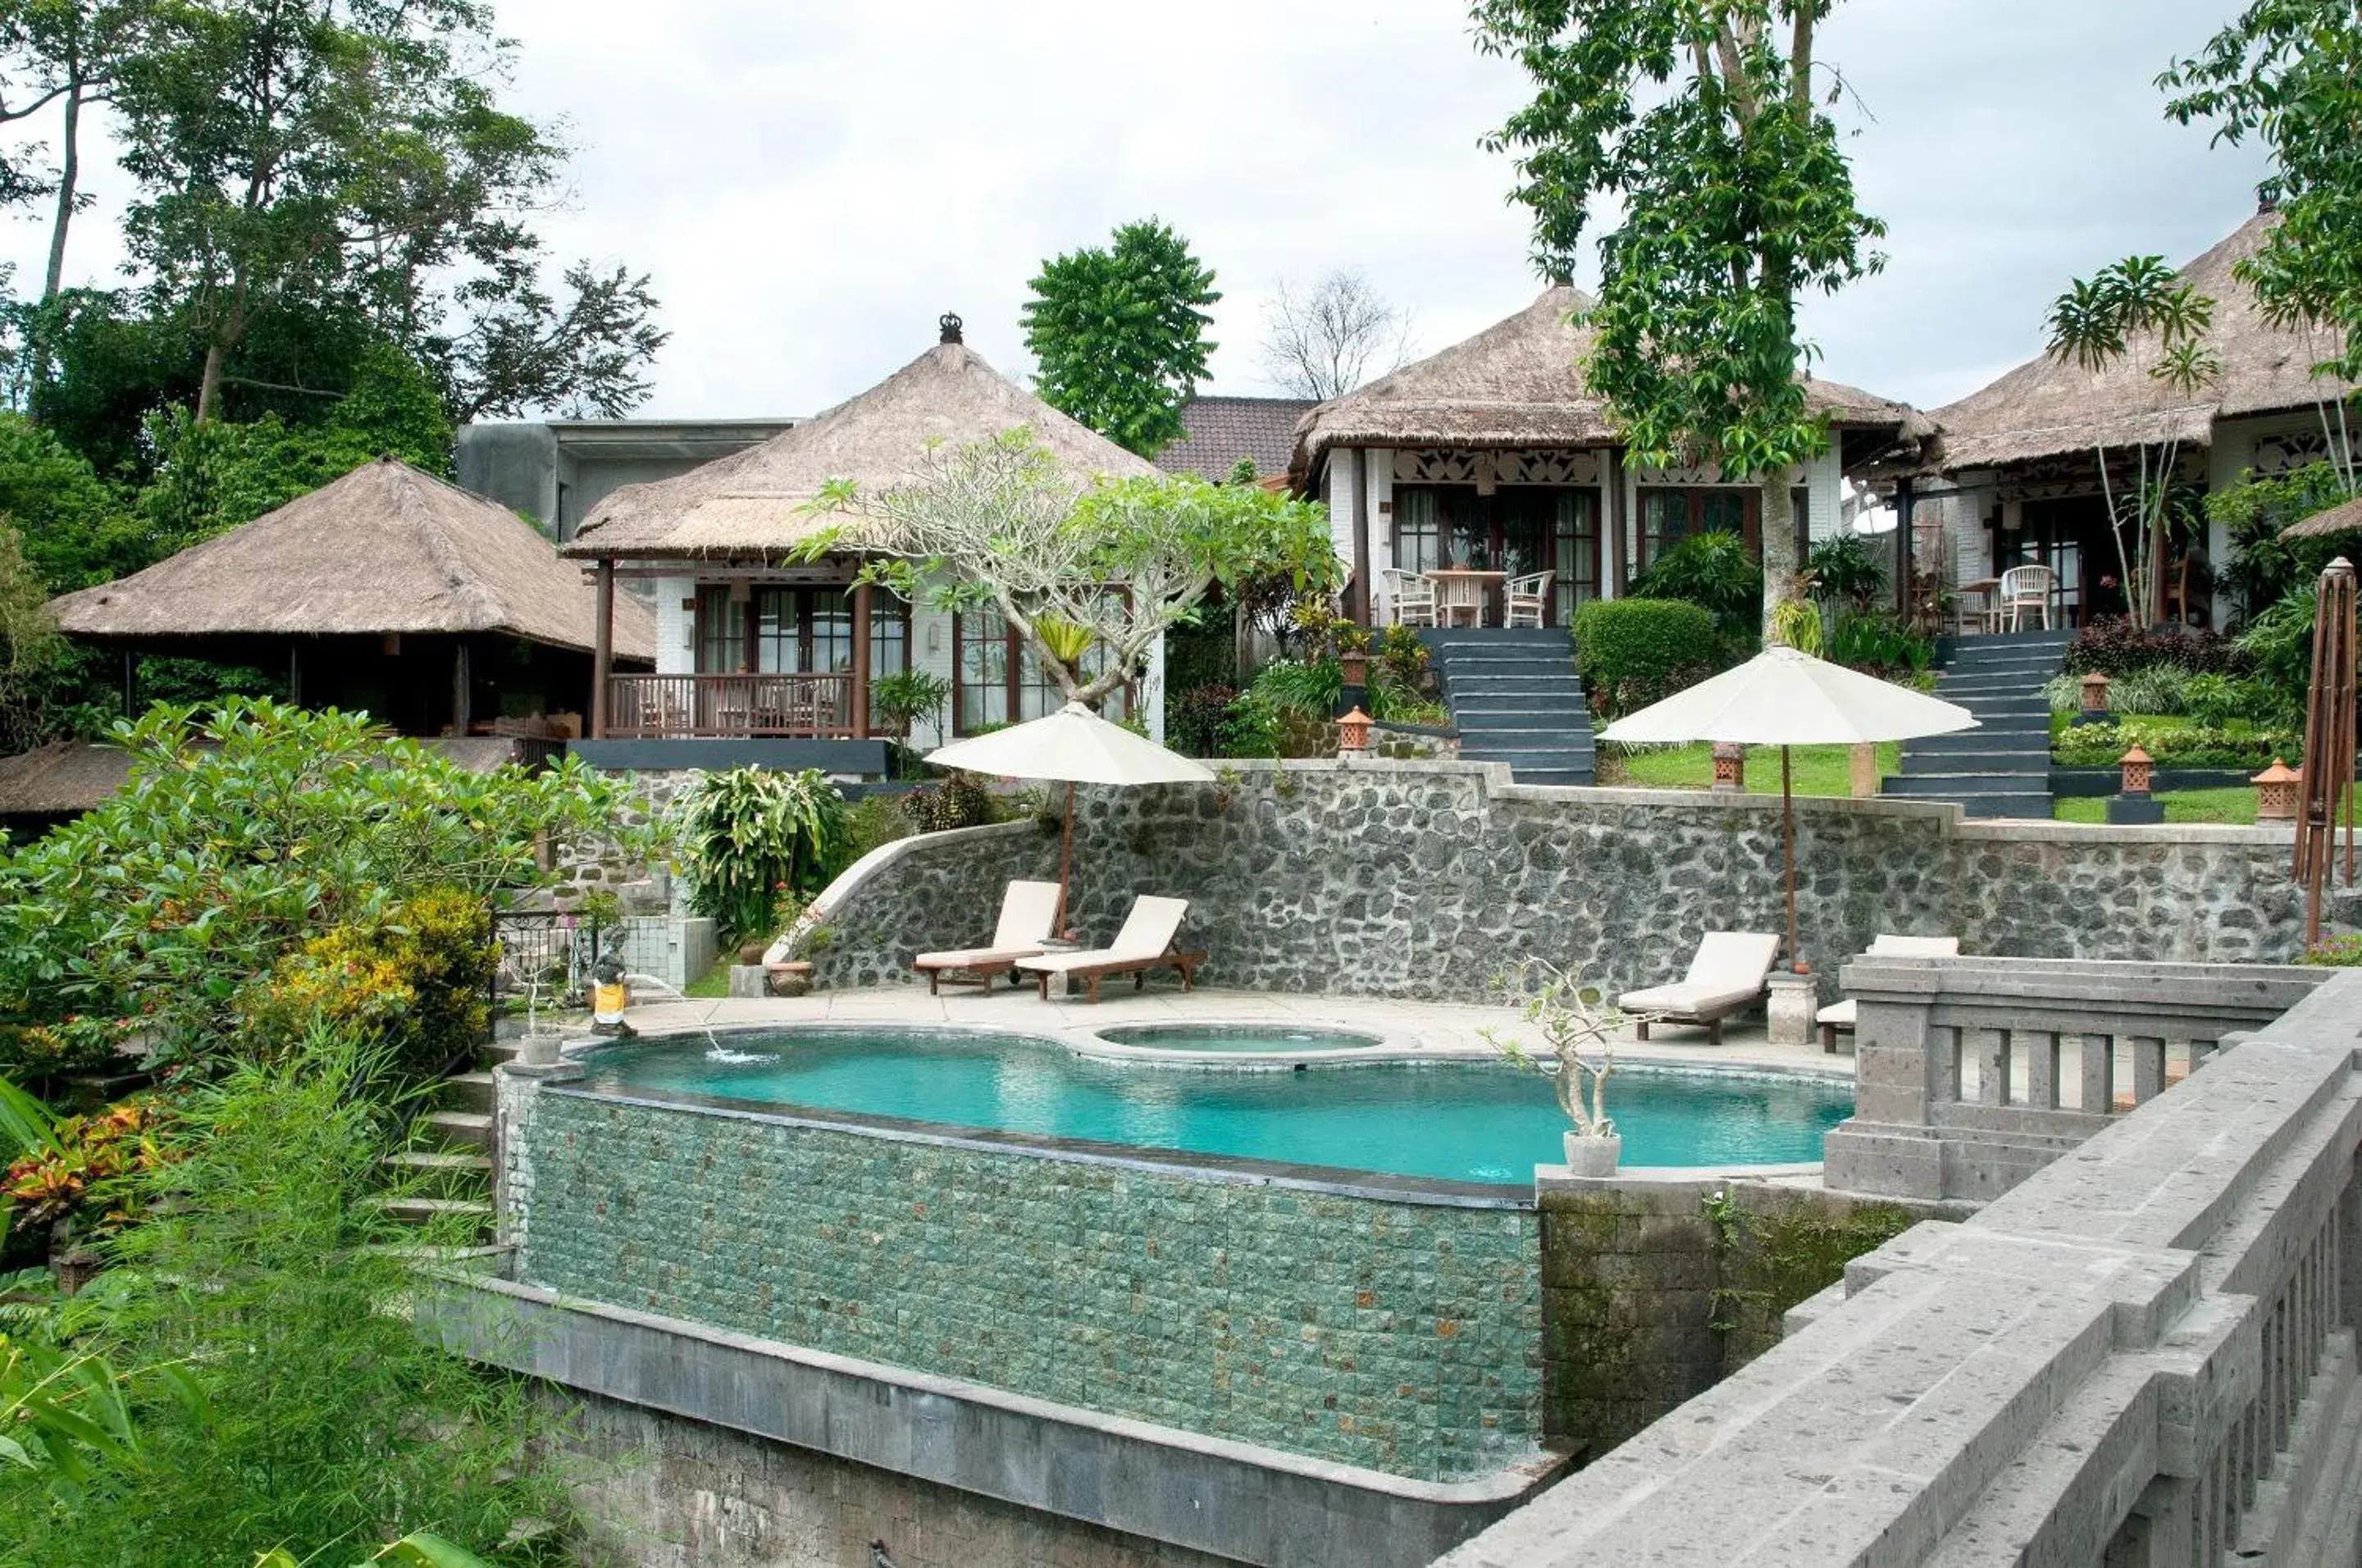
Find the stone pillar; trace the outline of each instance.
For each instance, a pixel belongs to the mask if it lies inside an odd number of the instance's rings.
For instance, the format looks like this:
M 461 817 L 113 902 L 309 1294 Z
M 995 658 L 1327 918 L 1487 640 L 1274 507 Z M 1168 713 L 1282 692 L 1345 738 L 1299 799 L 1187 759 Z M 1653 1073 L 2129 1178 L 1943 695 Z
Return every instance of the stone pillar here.
M 514 1249 L 521 1260 L 528 1231 L 533 1186 L 529 1132 L 543 1086 L 579 1080 L 585 1073 L 578 1063 L 563 1060 L 548 1066 L 535 1066 L 514 1061 L 499 1066 L 494 1072 L 494 1102 L 491 1154 L 494 1178 L 495 1244 Z
M 1818 1001 L 1817 981 L 1814 976 L 1780 972 L 1768 977 L 1767 1038 L 1773 1045 L 1803 1045 L 1813 1041 Z

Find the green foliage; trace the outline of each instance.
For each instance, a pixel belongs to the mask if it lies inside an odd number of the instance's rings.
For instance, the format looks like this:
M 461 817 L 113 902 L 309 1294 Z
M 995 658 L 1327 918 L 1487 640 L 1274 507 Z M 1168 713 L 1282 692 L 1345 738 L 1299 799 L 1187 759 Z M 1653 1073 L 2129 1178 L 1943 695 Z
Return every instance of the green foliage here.
M 2241 728 L 2226 730 L 2173 721 L 2151 723 L 2136 719 L 2118 723 L 2074 726 L 2053 742 L 2053 760 L 2070 767 L 2113 767 L 2136 744 L 2161 767 L 2261 769 L 2276 756 L 2294 758 L 2301 753 L 2301 735 L 2292 730 Z
M 1683 602 L 1635 597 L 1587 602 L 1578 610 L 1573 633 L 1578 665 L 1595 710 L 1610 717 L 1635 711 L 1715 673 L 1722 645 L 1711 615 L 1702 607 Z
M 489 1036 L 489 989 L 499 960 L 489 910 L 482 898 L 454 889 L 432 889 L 334 928 L 283 956 L 240 998 L 239 1047 L 283 1056 L 297 1051 L 320 1028 L 356 1044 L 403 1079 L 422 1081 L 439 1076 L 460 1055 Z
M 2190 676 L 2175 666 L 2159 664 L 2136 672 L 2110 683 L 2110 709 L 2115 712 L 2138 715 L 2180 716 L 2188 711 Z
M 951 683 L 928 670 L 912 668 L 876 678 L 871 686 L 872 712 L 884 734 L 906 739 L 920 721 L 937 726 L 952 692 Z
M 1886 590 L 1886 571 L 1859 535 L 1839 533 L 1816 543 L 1807 554 L 1805 568 L 1812 580 L 1812 598 L 1859 615 L 1869 613 Z
M 105 1357 L 0 1333 L 0 1496 L 18 1489 L 38 1507 L 37 1487 L 45 1487 L 53 1505 L 62 1509 L 81 1504 L 90 1480 L 104 1468 L 127 1468 L 136 1461 L 138 1450 L 127 1388 L 131 1377 L 116 1372 Z
M 1212 319 L 1204 309 L 1220 300 L 1212 271 L 1197 260 L 1179 234 L 1153 218 L 1120 226 L 1106 248 L 1086 248 L 1051 259 L 1030 285 L 1032 296 L 1021 313 L 1028 348 L 1037 360 L 1037 389 L 1045 402 L 1130 449 L 1150 458 L 1184 432 L 1179 411 L 1208 374 L 1208 359 L 1216 346 L 1203 337 Z
M 2342 339 L 2340 349 L 2315 371 L 2350 381 L 2362 381 L 2362 16 L 2345 0 L 2250 0 L 2199 54 L 2178 60 L 2158 83 L 2176 94 L 2167 113 L 2183 124 L 2208 119 L 2217 126 L 2217 139 L 2237 145 L 2253 137 L 2271 153 L 2279 220 L 2256 253 L 2235 263 L 2235 275 L 2253 288 L 2268 316 L 2284 324 L 2312 323 Z
M 1826 631 L 1819 607 L 1803 600 L 1789 600 L 1774 604 L 1770 617 L 1772 635 L 1777 642 L 1813 657 L 1822 657 L 1826 646 Z
M 42 583 L 23 557 L 18 532 L 0 520 L 0 755 L 9 755 L 36 744 L 49 726 L 46 701 L 65 656 L 65 646 L 50 613 Z
M 349 1045 L 322 1036 L 286 1060 L 248 1059 L 184 1099 L 162 1165 L 139 1180 L 134 1198 L 145 1219 L 106 1244 L 107 1270 L 79 1296 L 56 1303 L 28 1338 L 103 1357 L 115 1367 L 176 1367 L 182 1397 L 160 1397 L 131 1385 L 127 1423 L 138 1448 L 89 1474 L 80 1500 L 62 1507 L 38 1476 L 0 1474 L 0 1562 L 59 1568 L 113 1568 L 126 1562 L 248 1563 L 261 1546 L 282 1548 L 300 1561 L 342 1561 L 392 1535 L 425 1530 L 499 1563 L 554 1562 L 564 1557 L 562 1531 L 506 1546 L 523 1520 L 568 1521 L 570 1509 L 524 1382 L 485 1374 L 428 1342 L 397 1304 L 416 1300 L 425 1287 L 398 1249 L 464 1240 L 453 1224 L 410 1228 L 388 1212 L 385 1156 L 402 1144 L 403 1125 L 368 1088 L 383 1072 Z
M 1207 685 L 1234 685 L 1238 679 L 1238 643 L 1229 595 L 1219 595 L 1200 607 L 1193 620 L 1177 623 L 1168 630 L 1165 640 L 1165 683 L 1168 692 L 1178 692 Z
M 908 793 L 901 800 L 901 812 L 912 831 L 922 833 L 942 832 L 983 825 L 994 820 L 992 798 L 981 779 L 972 774 L 955 770 L 938 784 L 923 786 Z
M 2237 641 L 2238 650 L 2252 661 L 2257 676 L 2270 688 L 2284 695 L 2285 704 L 2301 709 L 2311 686 L 2314 638 L 2318 609 L 2317 585 L 2308 582 L 2292 585 L 2279 600 L 2251 621 Z
M 2362 967 L 2362 933 L 2326 937 L 2310 948 L 2303 960 L 2306 964 L 2325 966 Z
M 1208 683 L 1193 686 L 1168 698 L 1166 716 L 1166 743 L 1184 755 L 1203 757 L 1221 755 L 1230 712 L 1241 693 L 1228 684 Z
M 681 817 L 691 905 L 701 914 L 712 917 L 732 942 L 750 941 L 776 934 L 778 905 L 783 897 L 801 898 L 821 890 L 841 867 L 847 826 L 844 799 L 818 769 L 788 772 L 748 767 L 706 775 L 686 803 Z
M 85 1209 L 96 1211 L 88 1229 L 104 1235 L 129 1222 L 138 1178 L 159 1168 L 166 1157 L 158 1137 L 169 1118 L 154 1099 L 135 1099 L 113 1106 L 101 1112 L 59 1118 L 42 1130 L 44 1141 L 6 1166 L 0 1196 L 9 1206 L 10 1223 L 29 1230 L 42 1230 Z
M 1753 631 L 1760 613 L 1765 571 L 1738 534 L 1716 530 L 1686 536 L 1663 552 L 1632 582 L 1633 598 L 1683 601 L 1705 608 L 1726 635 L 1739 635 Z
M 2183 688 L 2184 713 L 2200 725 L 2220 728 L 2243 721 L 2264 726 L 2295 730 L 2303 724 L 2302 692 L 2288 690 L 2258 679 L 2244 679 L 2212 673 L 2190 675 Z
M 2354 491 L 2338 469 L 2324 461 L 2277 475 L 2244 477 L 2241 482 L 2207 496 L 2208 516 L 2225 530 L 2230 557 L 2216 571 L 2217 587 L 2231 599 L 2243 623 L 2262 613 L 2294 588 L 2313 583 L 2333 558 L 2362 552 L 2362 529 L 2325 537 L 2284 539 L 2285 529 L 2345 501 Z
M 1600 239 L 1601 287 L 1587 323 L 1596 336 L 1584 375 L 1607 403 L 1639 464 L 1713 463 L 1731 480 L 1766 475 L 1762 535 L 1770 584 L 1776 598 L 1791 597 L 1797 567 L 1786 470 L 1827 448 L 1827 418 L 1809 408 L 1802 377 L 1813 352 L 1798 333 L 1796 302 L 1803 292 L 1833 293 L 1883 265 L 1870 247 L 1885 226 L 1857 205 L 1850 168 L 1813 67 L 1813 37 L 1834 0 L 1749 0 L 1746 5 L 1701 6 L 1685 0 L 1472 0 L 1479 49 L 1515 59 L 1534 81 L 1537 95 L 1486 140 L 1517 155 L 1514 199 L 1532 209 L 1534 261 L 1547 276 L 1573 277 L 1588 222 L 1620 214 L 1621 226 Z
M 571 758 L 535 775 L 511 767 L 479 775 L 350 714 L 296 711 L 268 701 L 235 701 L 210 714 L 162 705 L 115 734 L 134 759 L 126 787 L 94 811 L 0 861 L 0 1021 L 50 1021 L 72 1014 L 146 1019 L 167 1055 L 220 1045 L 239 985 L 326 927 L 370 919 L 413 889 L 449 886 L 480 899 L 544 880 L 535 847 L 594 835 L 642 855 L 653 852 L 653 835 L 624 828 L 628 789 Z
M 1278 712 L 1324 723 L 1335 714 L 1342 691 L 1341 667 L 1333 657 L 1310 661 L 1274 660 L 1258 672 L 1249 689 L 1251 696 Z
M 2079 675 L 2097 671 L 2116 678 L 2158 666 L 2170 666 L 2190 673 L 2245 674 L 2253 663 L 2237 646 L 2209 630 L 2180 628 L 2152 630 L 2125 616 L 2097 620 L 2081 630 L 2063 656 L 2065 671 Z
M 910 835 L 912 828 L 902 810 L 902 796 L 874 792 L 853 803 L 848 810 L 844 856 L 848 866 L 880 846 Z
M 1933 666 L 1936 649 L 1934 639 L 1889 613 L 1840 613 L 1831 633 L 1827 657 L 1833 662 L 1888 679 L 1922 674 Z
M 63 445 L 55 435 L 17 414 L 0 412 L 0 518 L 14 522 L 22 536 L 23 558 L 34 577 L 52 593 L 68 591 L 136 570 L 152 560 L 118 494 L 100 480 L 87 460 Z M 0 560 L 0 594 L 9 591 L 15 570 Z

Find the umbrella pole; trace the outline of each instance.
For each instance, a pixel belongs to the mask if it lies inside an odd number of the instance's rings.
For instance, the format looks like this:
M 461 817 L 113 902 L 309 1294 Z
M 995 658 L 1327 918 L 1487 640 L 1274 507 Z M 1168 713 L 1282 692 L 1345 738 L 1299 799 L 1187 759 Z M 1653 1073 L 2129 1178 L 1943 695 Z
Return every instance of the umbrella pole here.
M 1075 784 L 1069 781 L 1062 834 L 1062 855 L 1060 893 L 1054 924 L 1059 936 L 1064 939 L 1067 929 L 1067 911 L 1070 893 L 1073 820 L 1075 809 Z
M 1783 745 L 1782 748 L 1782 777 L 1786 911 L 1789 957 L 1792 972 L 1799 969 L 1796 898 L 1794 827 L 1792 789 L 1790 748 Z

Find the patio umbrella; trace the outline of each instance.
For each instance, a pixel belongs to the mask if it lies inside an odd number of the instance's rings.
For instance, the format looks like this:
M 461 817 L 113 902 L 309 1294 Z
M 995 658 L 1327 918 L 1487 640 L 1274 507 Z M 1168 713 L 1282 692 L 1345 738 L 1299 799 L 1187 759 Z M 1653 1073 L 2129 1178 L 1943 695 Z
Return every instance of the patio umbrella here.
M 1976 727 L 1978 720 L 1966 709 L 1776 645 L 1746 663 L 1610 724 L 1600 738 L 1621 743 L 1686 743 L 1698 741 L 1780 747 L 1789 955 L 1792 966 L 1797 962 L 1794 834 L 1790 751 L 1793 745 L 1863 744 L 1952 733 Z
M 1067 783 L 1067 807 L 1064 827 L 1057 928 L 1063 933 L 1070 886 L 1075 785 L 1081 783 L 1128 786 L 1164 783 L 1212 783 L 1216 776 L 1208 768 L 1103 719 L 1078 702 L 1069 702 L 1056 713 L 936 749 L 924 759 L 938 766 L 1001 777 Z

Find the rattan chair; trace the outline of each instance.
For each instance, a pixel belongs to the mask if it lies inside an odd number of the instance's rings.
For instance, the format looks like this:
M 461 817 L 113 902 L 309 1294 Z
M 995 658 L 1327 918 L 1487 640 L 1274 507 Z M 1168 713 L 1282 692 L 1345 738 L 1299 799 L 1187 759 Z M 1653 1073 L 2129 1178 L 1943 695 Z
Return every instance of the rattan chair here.
M 1381 574 L 1385 582 L 1388 613 L 1393 624 L 1414 627 L 1433 627 L 1437 625 L 1437 602 L 1433 582 L 1419 572 L 1400 569 L 1385 569 Z
M 1547 570 L 1509 579 L 1505 585 L 1505 624 L 1510 628 L 1528 627 L 1539 629 L 1545 625 L 1551 589 L 1555 576 L 1554 571 Z
M 2039 612 L 2042 630 L 2052 629 L 2051 604 L 2057 582 L 2056 573 L 2045 565 L 2021 565 L 2005 570 L 2000 579 L 1999 614 L 2011 633 L 2021 629 L 2021 619 L 2029 611 Z

